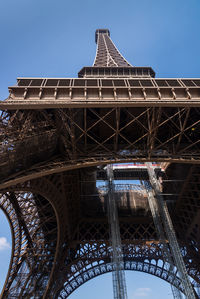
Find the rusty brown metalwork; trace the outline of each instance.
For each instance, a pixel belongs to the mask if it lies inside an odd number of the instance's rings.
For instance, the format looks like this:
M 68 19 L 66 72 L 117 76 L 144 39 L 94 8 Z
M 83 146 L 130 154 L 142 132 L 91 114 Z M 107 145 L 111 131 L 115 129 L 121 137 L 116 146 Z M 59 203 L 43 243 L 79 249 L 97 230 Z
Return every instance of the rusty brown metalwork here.
M 102 29 L 96 32 L 97 54 L 93 67 L 87 67 L 81 70 L 78 78 L 18 78 L 17 85 L 9 88 L 10 93 L 7 100 L 0 102 L 0 205 L 10 221 L 13 239 L 12 256 L 7 278 L 1 298 L 66 298 L 79 286 L 92 278 L 112 270 L 110 256 L 109 235 L 104 196 L 96 188 L 96 175 L 104 165 L 115 163 L 131 162 L 142 163 L 148 161 L 160 163 L 164 170 L 162 177 L 163 190 L 177 235 L 188 273 L 193 280 L 195 286 L 200 284 L 199 246 L 200 242 L 200 202 L 200 79 L 156 79 L 153 69 L 132 67 L 121 55 L 110 39 L 108 30 Z M 181 286 L 178 276 L 173 276 L 169 273 L 163 260 L 161 248 L 144 194 L 139 198 L 133 189 L 117 193 L 121 236 L 126 269 L 146 272 L 164 279 L 181 290 Z M 138 172 L 138 180 L 142 173 Z

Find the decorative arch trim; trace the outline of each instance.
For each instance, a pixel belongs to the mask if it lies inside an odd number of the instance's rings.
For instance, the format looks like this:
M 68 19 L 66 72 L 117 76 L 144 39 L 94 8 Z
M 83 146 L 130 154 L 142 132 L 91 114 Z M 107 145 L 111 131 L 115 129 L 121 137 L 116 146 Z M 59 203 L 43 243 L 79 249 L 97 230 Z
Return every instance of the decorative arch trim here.
M 69 278 L 68 282 L 64 285 L 62 289 L 58 291 L 55 297 L 59 299 L 64 299 L 66 298 L 82 285 L 88 281 L 94 278 L 99 276 L 113 271 L 114 269 L 112 263 L 106 263 L 102 263 L 97 265 L 91 265 L 91 268 L 87 269 L 71 279 Z M 169 272 L 168 270 L 160 267 L 151 263 L 134 261 L 127 261 L 125 262 L 124 263 L 124 270 L 138 271 L 141 272 L 150 274 L 162 279 L 167 282 L 173 285 L 182 292 L 184 292 L 182 287 L 181 282 L 178 276 L 174 276 L 174 274 Z

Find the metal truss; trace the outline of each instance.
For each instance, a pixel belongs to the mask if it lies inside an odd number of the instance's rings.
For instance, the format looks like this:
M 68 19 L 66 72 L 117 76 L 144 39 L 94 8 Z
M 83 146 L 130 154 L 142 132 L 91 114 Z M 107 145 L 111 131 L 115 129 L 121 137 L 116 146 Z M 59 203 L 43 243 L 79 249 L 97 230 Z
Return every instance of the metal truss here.
M 200 163 L 199 153 L 200 151 L 200 142 L 199 129 L 200 125 L 199 112 L 199 108 L 164 108 L 156 107 L 146 108 L 142 107 L 134 108 L 85 108 L 73 109 L 35 110 L 18 110 L 15 112 L 10 111 L 2 113 L 0 138 L 1 144 L 1 150 L 0 163 L 2 171 L 0 172 L 1 182 L 0 188 L 6 188 L 10 180 L 11 185 L 27 180 L 70 169 L 88 166 L 106 164 L 110 159 L 111 163 L 119 161 L 165 161 L 172 162 L 176 161 L 183 162 Z
M 151 68 L 133 67 L 122 57 L 110 39 L 108 30 L 102 29 L 96 32 L 97 54 L 93 67 L 85 67 L 79 73 L 79 78 L 19 78 L 16 86 L 9 87 L 9 98 L 0 103 L 0 206 L 8 217 L 12 232 L 12 255 L 8 273 L 1 298 L 66 298 L 78 287 L 86 281 L 96 276 L 113 270 L 111 263 L 111 249 L 109 243 L 109 229 L 106 213 L 106 205 L 103 191 L 98 193 L 96 186 L 96 174 L 102 165 L 127 162 L 145 162 L 150 161 L 162 163 L 166 174 L 158 173 L 165 194 L 170 194 L 166 199 L 187 271 L 195 286 L 200 286 L 199 241 L 200 156 L 200 79 L 154 79 L 155 73 Z M 182 292 L 178 274 L 171 275 L 162 257 L 162 246 L 158 239 L 145 194 L 130 188 L 123 190 L 119 185 L 116 193 L 120 224 L 120 231 L 124 258 L 124 269 L 141 271 L 155 275 L 169 282 Z

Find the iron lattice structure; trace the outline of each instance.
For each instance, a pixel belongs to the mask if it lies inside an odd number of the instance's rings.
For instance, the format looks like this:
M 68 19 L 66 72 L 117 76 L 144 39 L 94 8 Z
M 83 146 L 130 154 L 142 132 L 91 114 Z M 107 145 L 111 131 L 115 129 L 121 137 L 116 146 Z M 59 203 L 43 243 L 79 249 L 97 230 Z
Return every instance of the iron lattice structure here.
M 77 78 L 18 78 L 16 86 L 9 87 L 9 97 L 0 103 L 1 114 L 0 125 L 0 205 L 7 216 L 12 229 L 12 255 L 7 277 L 2 293 L 2 298 L 66 298 L 81 285 L 92 278 L 112 270 L 109 240 L 109 230 L 104 193 L 97 190 L 96 179 L 104 175 L 101 166 L 114 163 L 154 161 L 161 164 L 165 171 L 163 179 L 163 191 L 176 232 L 188 273 L 197 287 L 200 283 L 199 247 L 200 241 L 200 84 L 200 79 L 156 79 L 154 71 L 149 67 L 132 67 L 122 56 L 111 41 L 109 30 L 101 29 L 96 31 L 97 53 L 93 67 L 84 67 L 79 73 Z M 117 191 L 119 218 L 125 269 L 145 272 L 160 277 L 181 290 L 181 284 L 178 276 L 170 274 L 162 256 L 162 248 L 157 235 L 145 194 L 128 188 Z M 146 174 L 136 171 L 125 175 L 137 178 Z

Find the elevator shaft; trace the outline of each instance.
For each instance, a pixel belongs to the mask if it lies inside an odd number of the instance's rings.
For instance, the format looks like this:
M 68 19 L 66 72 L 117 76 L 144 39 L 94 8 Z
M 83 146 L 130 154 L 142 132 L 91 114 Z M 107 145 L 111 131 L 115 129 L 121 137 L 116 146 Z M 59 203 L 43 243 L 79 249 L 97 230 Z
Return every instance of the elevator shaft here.
M 114 191 L 113 173 L 113 169 L 112 165 L 108 165 L 107 168 L 108 190 L 107 208 L 108 210 L 108 219 L 110 230 L 111 253 L 111 263 L 112 261 L 114 271 L 112 272 L 113 288 L 114 299 L 128 299 L 125 277 L 124 269 L 123 254 L 121 242 L 119 223 L 117 206 L 116 199 L 114 195 Z
M 181 253 L 176 236 L 171 219 L 171 218 L 168 211 L 167 205 L 163 198 L 161 190 L 159 181 L 158 181 L 151 163 L 149 162 L 147 163 L 146 163 L 148 171 L 149 176 L 149 180 L 150 182 L 155 195 L 155 202 L 157 209 L 157 213 L 159 212 L 161 217 L 160 217 L 166 236 L 168 240 L 170 249 L 174 263 L 178 270 L 178 273 L 181 279 L 185 294 L 187 299 L 195 299 L 195 296 L 193 288 L 189 279 L 185 265 Z
M 146 181 L 144 182 L 148 198 L 148 201 L 149 205 L 152 215 L 155 227 L 159 240 L 161 244 L 161 249 L 163 257 L 164 262 L 165 261 L 166 265 L 166 269 L 173 274 L 174 278 L 176 277 L 177 271 L 177 270 L 173 262 L 173 260 L 170 249 L 164 229 L 162 222 L 162 220 L 157 203 L 150 184 Z M 171 288 L 173 296 L 174 299 L 182 299 L 182 295 L 180 290 L 178 290 L 171 282 Z

